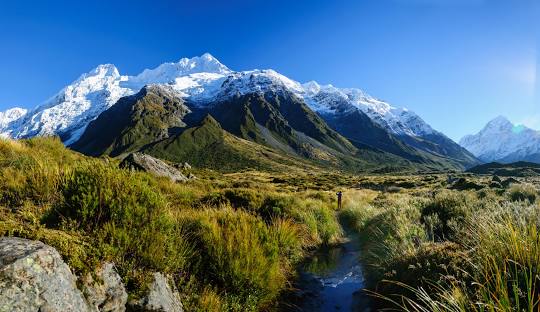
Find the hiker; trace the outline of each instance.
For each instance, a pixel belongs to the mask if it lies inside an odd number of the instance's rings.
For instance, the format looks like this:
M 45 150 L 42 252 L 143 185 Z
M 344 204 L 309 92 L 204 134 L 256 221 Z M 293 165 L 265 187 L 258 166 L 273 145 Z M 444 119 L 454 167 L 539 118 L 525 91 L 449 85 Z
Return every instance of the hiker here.
M 340 191 L 339 190 L 336 194 L 338 198 L 338 209 L 341 209 L 342 205 L 342 192 Z

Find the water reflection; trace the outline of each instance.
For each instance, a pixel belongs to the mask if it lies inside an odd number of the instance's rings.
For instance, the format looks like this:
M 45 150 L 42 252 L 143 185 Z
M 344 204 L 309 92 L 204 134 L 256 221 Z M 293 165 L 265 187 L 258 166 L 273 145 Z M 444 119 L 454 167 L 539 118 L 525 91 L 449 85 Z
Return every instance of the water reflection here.
M 337 247 L 322 249 L 310 258 L 302 267 L 299 272 L 299 277 L 297 297 L 297 303 L 293 304 L 294 307 L 287 310 L 292 311 L 370 311 L 368 301 L 362 290 L 364 287 L 364 279 L 362 273 L 362 268 L 359 261 L 359 245 L 354 236 L 349 241 Z

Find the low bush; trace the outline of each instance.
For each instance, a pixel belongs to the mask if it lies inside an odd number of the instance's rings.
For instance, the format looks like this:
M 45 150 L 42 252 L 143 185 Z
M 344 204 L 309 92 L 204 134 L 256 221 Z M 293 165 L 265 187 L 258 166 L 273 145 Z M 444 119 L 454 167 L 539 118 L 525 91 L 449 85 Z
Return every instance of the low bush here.
M 65 218 L 73 220 L 86 230 L 90 231 L 103 226 L 106 222 L 110 222 L 127 227 L 134 227 L 143 225 L 155 216 L 160 214 L 166 204 L 161 193 L 155 191 L 156 187 L 149 178 L 144 175 L 121 170 L 114 166 L 100 161 L 91 161 L 80 165 L 62 177 L 60 188 L 63 200 L 57 207 L 51 211 L 50 217 L 59 221 Z
M 457 227 L 465 222 L 474 208 L 472 206 L 476 204 L 476 199 L 473 193 L 453 191 L 448 191 L 444 190 L 436 194 L 433 199 L 428 202 L 423 206 L 421 216 L 424 222 L 429 229 L 430 235 L 434 240 L 442 241 L 447 239 L 451 240 L 456 239 Z
M 534 203 L 538 195 L 538 191 L 534 185 L 528 184 L 513 184 L 507 192 L 510 199 L 510 200 L 515 201 L 527 201 L 530 203 Z
M 236 183 L 237 178 L 213 173 L 195 172 L 200 179 L 181 184 L 144 173 L 128 171 L 118 168 L 116 160 L 87 158 L 66 149 L 57 138 L 40 138 L 31 140 L 15 141 L 0 140 L 0 234 L 41 240 L 57 249 L 77 275 L 89 273 L 102 261 L 114 262 L 131 298 L 137 298 L 144 292 L 153 272 L 159 271 L 172 276 L 179 289 L 186 289 L 182 299 L 189 311 L 255 311 L 271 308 L 280 293 L 287 288 L 295 266 L 303 257 L 306 249 L 338 241 L 342 232 L 335 215 L 335 200 L 332 193 L 311 190 L 295 192 L 263 183 L 264 178 Z

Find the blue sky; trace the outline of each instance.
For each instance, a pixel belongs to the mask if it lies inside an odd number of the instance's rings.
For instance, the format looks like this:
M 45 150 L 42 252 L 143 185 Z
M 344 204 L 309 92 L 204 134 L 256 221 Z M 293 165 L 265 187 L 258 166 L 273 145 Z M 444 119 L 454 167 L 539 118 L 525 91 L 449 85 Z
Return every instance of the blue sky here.
M 434 127 L 456 140 L 465 134 L 478 131 L 487 121 L 499 115 L 507 116 L 510 120 L 540 129 L 540 84 L 537 74 L 540 70 L 538 47 L 540 39 L 540 12 L 537 0 L 343 0 L 339 1 L 243 0 L 215 1 L 105 1 L 2 1 L 0 5 L 0 83 L 0 111 L 15 105 L 30 108 L 41 103 L 82 74 L 103 63 L 114 63 L 122 74 L 135 74 L 164 62 L 209 52 L 232 69 L 272 68 L 298 81 L 314 80 L 342 87 L 359 87 L 376 97 L 415 111 Z

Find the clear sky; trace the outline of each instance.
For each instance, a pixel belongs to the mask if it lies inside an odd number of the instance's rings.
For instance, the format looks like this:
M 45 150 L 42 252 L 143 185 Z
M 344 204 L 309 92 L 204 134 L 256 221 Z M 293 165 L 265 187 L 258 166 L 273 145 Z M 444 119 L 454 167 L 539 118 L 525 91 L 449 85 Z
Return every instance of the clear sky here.
M 209 52 L 230 68 L 236 70 L 272 68 L 300 82 L 312 80 L 341 87 L 358 87 L 376 97 L 413 110 L 434 127 L 456 140 L 465 134 L 478 131 L 489 120 L 502 114 L 512 121 L 540 129 L 540 98 L 539 65 L 540 17 L 539 0 L 356 0 L 318 1 L 285 0 L 169 1 L 105 0 L 83 1 L 8 0 L 0 2 L 0 111 L 16 105 L 32 109 L 81 75 L 102 63 L 114 63 L 122 74 L 132 75 L 165 62 Z

